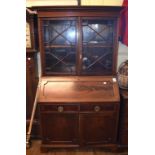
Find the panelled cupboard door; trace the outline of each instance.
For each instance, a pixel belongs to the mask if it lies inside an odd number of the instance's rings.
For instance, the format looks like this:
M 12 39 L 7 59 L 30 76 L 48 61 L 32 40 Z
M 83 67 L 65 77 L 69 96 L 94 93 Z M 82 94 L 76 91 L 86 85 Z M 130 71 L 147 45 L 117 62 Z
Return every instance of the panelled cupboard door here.
M 115 143 L 116 141 L 116 135 L 117 119 L 117 115 L 114 113 L 110 113 L 106 112 L 104 113 L 86 113 L 80 114 L 80 131 L 81 145 L 91 145 L 104 144 L 108 144 Z
M 46 143 L 55 145 L 68 144 L 77 144 L 78 142 L 78 114 L 68 113 L 42 113 L 41 116 L 42 130 L 43 144 L 47 144 Z

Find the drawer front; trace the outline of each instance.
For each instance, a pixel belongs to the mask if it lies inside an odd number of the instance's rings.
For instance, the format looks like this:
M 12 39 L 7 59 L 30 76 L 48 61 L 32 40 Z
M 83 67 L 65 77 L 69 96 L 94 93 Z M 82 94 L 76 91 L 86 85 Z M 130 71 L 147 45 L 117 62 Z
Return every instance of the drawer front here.
M 78 112 L 79 110 L 79 106 L 78 105 L 74 105 L 62 104 L 55 104 L 53 105 L 40 105 L 40 108 L 41 112 L 56 112 L 60 113 L 65 112 Z
M 99 112 L 108 111 L 106 112 L 111 111 L 115 111 L 116 109 L 116 105 L 111 103 L 106 103 L 108 104 L 103 103 L 105 104 L 100 103 L 96 104 L 98 103 L 94 104 L 86 104 L 80 105 L 80 111 L 83 112 Z

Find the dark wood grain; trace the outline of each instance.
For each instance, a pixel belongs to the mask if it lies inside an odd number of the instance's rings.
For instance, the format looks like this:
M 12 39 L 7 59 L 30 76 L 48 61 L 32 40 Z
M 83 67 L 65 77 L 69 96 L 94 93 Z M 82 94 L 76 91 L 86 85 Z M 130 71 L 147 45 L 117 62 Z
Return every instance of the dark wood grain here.
M 98 11 L 101 12 L 107 12 L 109 13 L 114 12 L 118 14 L 123 8 L 124 7 L 118 6 L 52 6 L 54 7 L 50 6 L 44 6 L 36 7 L 34 6 L 30 9 L 36 10 L 40 12 L 40 11 L 47 12 L 54 11 L 58 11 L 60 12 L 61 10 L 68 11 L 68 12 L 71 11 L 84 11 L 89 12 L 87 11 L 94 12 Z
M 117 122 L 117 117 L 116 113 L 112 112 L 94 113 L 85 113 L 87 112 L 80 114 L 80 119 L 81 137 L 82 137 L 80 140 L 82 144 L 80 145 L 85 145 L 94 146 L 100 144 L 104 145 L 105 144 L 112 144 L 110 143 L 116 144 L 116 136 L 117 134 L 115 128 L 117 128 L 116 124 Z
M 51 112 L 47 113 L 42 113 L 41 115 L 42 123 L 43 129 L 42 127 L 43 144 L 53 144 L 53 148 L 55 143 L 55 145 L 64 144 L 77 144 L 78 142 L 78 115 L 73 113 L 54 113 Z
M 113 149 L 117 147 L 117 135 L 118 125 L 119 103 L 119 91 L 117 82 L 114 82 L 112 77 L 97 77 L 43 77 L 42 80 L 40 89 L 38 102 L 40 109 L 40 113 L 42 133 L 42 142 L 41 151 L 46 151 L 51 148 L 62 148 L 93 147 L 106 148 Z
M 118 86 L 117 82 L 112 82 L 113 78 L 111 77 L 86 77 L 82 76 L 84 77 L 76 77 L 68 78 L 60 77 L 54 78 L 56 77 L 46 78 L 42 78 L 42 80 L 38 102 L 87 102 L 114 102 L 119 102 L 119 93 Z

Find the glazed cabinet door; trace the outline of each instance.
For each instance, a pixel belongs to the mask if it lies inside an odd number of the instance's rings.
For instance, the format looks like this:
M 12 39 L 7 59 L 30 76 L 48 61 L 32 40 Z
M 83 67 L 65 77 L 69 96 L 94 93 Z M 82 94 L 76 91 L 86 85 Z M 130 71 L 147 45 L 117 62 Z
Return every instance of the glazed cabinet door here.
M 43 59 L 43 66 L 44 64 L 43 70 L 45 75 L 57 75 L 62 74 L 60 75 L 66 74 L 75 75 L 76 73 L 76 59 L 77 39 L 77 30 L 76 25 L 77 27 L 77 21 L 73 18 L 44 18 L 42 21 L 42 41 L 43 39 L 42 48 L 43 52 L 44 50 Z
M 113 70 L 115 58 L 114 55 L 114 43 L 115 21 L 114 19 L 96 18 L 82 18 L 82 23 L 81 21 L 82 29 L 82 39 L 83 37 L 82 44 L 82 67 L 81 74 L 88 75 L 109 75 L 113 74 L 114 68 Z
M 106 144 L 115 143 L 116 141 L 116 137 L 117 119 L 117 115 L 114 113 L 110 113 L 104 112 L 106 113 L 86 113 L 80 114 L 80 129 L 81 145 L 93 145 Z

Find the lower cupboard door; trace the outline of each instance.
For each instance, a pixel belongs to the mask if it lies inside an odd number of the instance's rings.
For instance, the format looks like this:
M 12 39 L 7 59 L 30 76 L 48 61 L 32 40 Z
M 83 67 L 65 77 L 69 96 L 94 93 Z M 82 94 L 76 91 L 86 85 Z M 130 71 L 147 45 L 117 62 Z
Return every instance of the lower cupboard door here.
M 114 143 L 116 142 L 117 130 L 117 115 L 114 113 L 96 113 L 90 113 L 88 114 L 80 114 L 80 137 L 81 145 L 97 145 Z
M 79 126 L 78 121 L 79 123 L 78 114 L 74 114 L 66 113 L 68 114 L 52 113 L 45 113 L 41 115 L 42 133 L 42 137 L 43 143 L 52 144 L 77 144 L 78 142 L 78 138 Z

